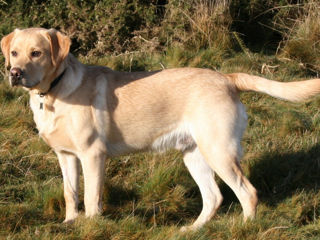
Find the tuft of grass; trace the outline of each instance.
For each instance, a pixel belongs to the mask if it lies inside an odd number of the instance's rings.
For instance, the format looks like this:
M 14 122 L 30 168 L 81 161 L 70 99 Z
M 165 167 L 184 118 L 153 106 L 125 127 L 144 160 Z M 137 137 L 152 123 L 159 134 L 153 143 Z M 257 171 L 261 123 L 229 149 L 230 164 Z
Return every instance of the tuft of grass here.
M 279 135 L 283 137 L 293 133 L 300 134 L 302 134 L 313 129 L 310 128 L 312 127 L 311 122 L 311 117 L 300 113 L 295 111 L 287 111 L 282 114 L 282 115 L 279 121 L 280 122 L 280 126 Z
M 205 48 L 221 49 L 226 50 L 231 46 L 231 40 L 229 30 L 231 23 L 231 18 L 229 10 L 230 1 L 217 1 L 193 0 L 183 1 L 175 0 L 173 1 L 169 1 L 166 6 L 166 10 L 162 24 L 159 30 L 160 40 L 164 42 L 167 47 L 176 47 L 199 50 Z
M 320 14 L 319 12 L 320 8 L 318 0 L 313 0 L 305 2 L 303 6 L 298 7 L 299 10 L 296 18 L 292 19 L 288 19 L 291 24 L 285 24 L 289 21 L 280 24 L 287 30 L 283 31 L 284 39 L 282 43 L 282 47 L 280 53 L 280 57 L 291 59 L 298 62 L 301 66 L 317 73 L 319 73 L 320 69 L 320 62 L 318 57 L 320 52 L 320 44 L 319 40 L 320 32 Z

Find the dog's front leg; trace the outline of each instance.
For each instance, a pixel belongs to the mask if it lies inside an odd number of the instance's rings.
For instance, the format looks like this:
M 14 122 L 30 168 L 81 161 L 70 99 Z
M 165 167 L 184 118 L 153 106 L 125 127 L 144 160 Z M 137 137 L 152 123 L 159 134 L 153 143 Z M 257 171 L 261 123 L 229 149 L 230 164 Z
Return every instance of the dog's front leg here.
M 73 221 L 78 215 L 78 200 L 79 180 L 79 176 L 80 166 L 78 158 L 72 154 L 68 154 L 64 152 L 56 152 L 58 157 L 63 176 L 64 186 L 64 194 L 66 205 L 66 216 L 64 222 L 68 223 Z
M 106 154 L 96 148 L 94 150 L 90 149 L 84 154 L 80 157 L 81 162 L 83 170 L 84 180 L 84 194 L 85 212 L 87 217 L 91 217 L 95 215 L 98 215 L 102 213 L 102 201 L 103 183 L 105 167 Z

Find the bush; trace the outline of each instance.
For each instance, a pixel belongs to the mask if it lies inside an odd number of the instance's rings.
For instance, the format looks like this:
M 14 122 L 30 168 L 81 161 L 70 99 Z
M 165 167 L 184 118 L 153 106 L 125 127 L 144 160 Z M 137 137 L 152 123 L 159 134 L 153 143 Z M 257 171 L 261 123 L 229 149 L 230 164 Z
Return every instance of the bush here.
M 97 54 L 103 54 L 107 52 L 113 52 L 117 53 L 134 48 L 134 44 L 131 40 L 134 35 L 134 31 L 149 27 L 156 23 L 157 17 L 155 13 L 156 7 L 154 1 L 134 0 L 117 1 L 113 0 L 95 1 L 68 0 L 55 1 L 19 0 L 13 3 L 0 2 L 1 6 L 0 17 L 5 20 L 0 26 L 0 34 L 3 35 L 10 32 L 15 28 L 37 27 L 55 28 L 64 32 L 72 38 L 73 42 L 73 50 L 79 53 L 84 54 L 90 53 Z
M 183 1 L 179 0 L 165 1 L 128 0 L 120 1 L 112 0 L 96 1 L 64 0 L 58 1 L 18 0 L 14 2 L 0 1 L 1 8 L 0 13 L 0 18 L 5 20 L 0 24 L 0 37 L 10 32 L 15 28 L 38 27 L 55 28 L 68 34 L 73 40 L 72 50 L 84 55 L 102 55 L 106 53 L 118 54 L 129 51 L 154 51 L 176 45 L 199 49 L 204 48 L 218 47 L 224 49 L 229 47 L 229 33 L 228 29 L 231 21 L 228 11 L 229 4 L 211 0 L 193 0 Z

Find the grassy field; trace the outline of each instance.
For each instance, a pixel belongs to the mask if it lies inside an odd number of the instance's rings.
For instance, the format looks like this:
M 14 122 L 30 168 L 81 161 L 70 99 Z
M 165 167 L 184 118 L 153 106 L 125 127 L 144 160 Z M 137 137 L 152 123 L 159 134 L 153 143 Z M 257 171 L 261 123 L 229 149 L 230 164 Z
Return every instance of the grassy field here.
M 320 97 L 306 103 L 293 104 L 255 93 L 242 93 L 241 98 L 246 107 L 249 116 L 248 127 L 242 142 L 245 152 L 242 162 L 242 166 L 246 174 L 258 191 L 260 200 L 256 219 L 243 223 L 241 205 L 229 188 L 218 179 L 224 198 L 223 205 L 213 219 L 197 232 L 181 234 L 178 228 L 195 220 L 201 210 L 201 197 L 198 189 L 185 167 L 180 153 L 173 151 L 163 154 L 146 153 L 107 159 L 104 198 L 103 216 L 85 220 L 83 213 L 83 184 L 80 193 L 80 207 L 82 214 L 73 225 L 62 224 L 65 209 L 61 174 L 56 156 L 38 136 L 28 104 L 28 95 L 22 89 L 11 89 L 1 76 L 0 85 L 0 216 L 0 238 L 7 239 L 164 239 L 299 239 L 320 239 L 320 147 L 319 143 L 320 131 Z M 244 72 L 261 75 L 280 81 L 289 81 L 310 78 L 309 73 L 297 64 L 280 62 L 275 57 L 250 53 L 251 58 L 245 53 L 238 53 L 232 56 L 226 57 L 220 63 L 209 51 L 193 54 L 176 50 L 162 54 L 135 53 L 103 58 L 80 58 L 84 63 L 105 65 L 122 70 L 149 70 L 177 66 L 189 66 L 208 67 L 224 72 Z M 262 66 L 267 66 L 263 68 L 264 74 L 260 74 Z
M 68 225 L 62 224 L 65 212 L 61 171 L 55 153 L 39 138 L 32 116 L 27 93 L 21 89 L 10 88 L 4 73 L 4 59 L 0 53 L 0 239 L 111 239 L 115 240 L 168 239 L 202 239 L 284 240 L 320 239 L 320 96 L 305 103 L 293 104 L 256 93 L 241 93 L 241 99 L 247 109 L 249 119 L 243 142 L 244 154 L 241 164 L 246 175 L 259 192 L 259 202 L 257 216 L 254 220 L 244 223 L 242 219 L 242 209 L 235 195 L 222 181 L 218 180 L 224 199 L 223 203 L 216 216 L 199 231 L 182 234 L 178 231 L 182 225 L 193 223 L 202 209 L 200 192 L 185 167 L 180 152 L 173 151 L 163 154 L 146 153 L 108 159 L 106 163 L 106 174 L 102 216 L 91 219 L 84 219 L 83 180 L 80 189 L 80 216 L 74 224 Z M 293 1 L 289 0 L 242 1 L 218 0 L 150 0 L 111 0 L 105 1 L 53 0 L 49 1 L 27 0 L 8 1 L 0 0 L 0 38 L 14 29 L 35 26 L 60 29 L 72 38 L 72 50 L 83 63 L 109 66 L 114 69 L 126 71 L 151 70 L 184 66 L 207 68 L 226 73 L 237 72 L 249 73 L 280 81 L 289 81 L 307 79 L 318 76 L 320 71 L 319 55 L 320 51 L 320 0 Z

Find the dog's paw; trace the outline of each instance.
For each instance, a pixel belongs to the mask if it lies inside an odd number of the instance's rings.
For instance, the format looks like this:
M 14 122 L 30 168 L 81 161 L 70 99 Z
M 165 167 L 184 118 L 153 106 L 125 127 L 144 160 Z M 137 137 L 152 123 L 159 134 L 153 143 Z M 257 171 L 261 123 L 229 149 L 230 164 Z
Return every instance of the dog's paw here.
M 63 222 L 63 224 L 73 224 L 75 221 L 75 219 L 65 219 Z
M 183 233 L 195 231 L 199 229 L 201 227 L 199 226 L 190 225 L 188 226 L 184 226 L 180 228 L 180 232 Z
M 76 214 L 72 214 L 72 216 L 70 216 L 66 217 L 64 221 L 62 222 L 65 224 L 73 224 L 78 216 L 78 213 L 74 213 Z

